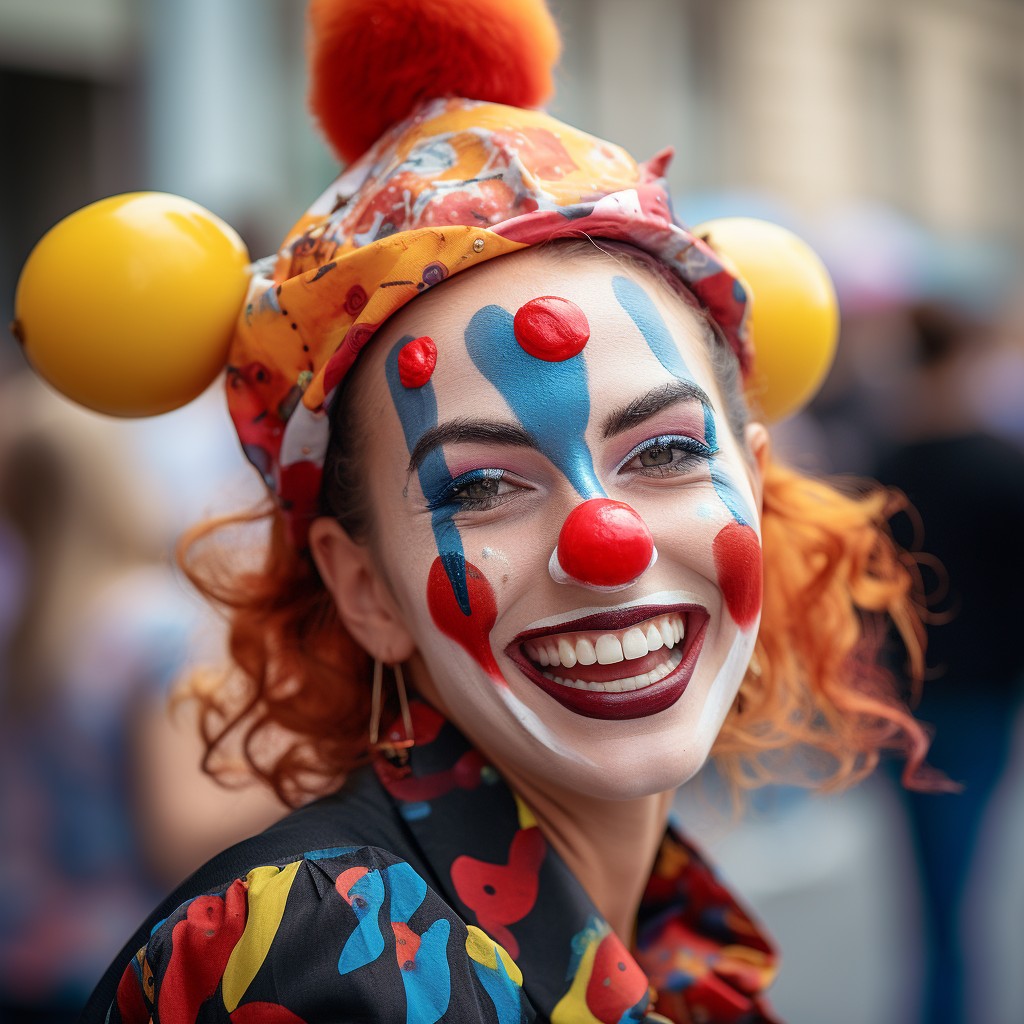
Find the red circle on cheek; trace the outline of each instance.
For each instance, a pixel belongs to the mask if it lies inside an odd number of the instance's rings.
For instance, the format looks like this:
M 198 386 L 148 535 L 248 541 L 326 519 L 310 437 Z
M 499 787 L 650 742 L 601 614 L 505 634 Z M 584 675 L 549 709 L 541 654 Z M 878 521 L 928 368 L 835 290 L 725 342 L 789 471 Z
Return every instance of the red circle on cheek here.
M 403 386 L 410 389 L 422 387 L 429 381 L 436 366 L 437 358 L 437 346 L 429 336 L 423 336 L 407 343 L 399 352 L 398 361 L 399 378 Z
M 756 533 L 750 526 L 733 522 L 726 526 L 718 533 L 713 542 L 713 555 L 720 587 L 731 615 L 741 629 L 748 629 L 756 620 L 762 603 L 762 554 Z
M 495 681 L 505 684 L 490 645 L 490 633 L 496 622 L 497 611 L 494 593 L 485 575 L 471 563 L 465 562 L 465 575 L 471 610 L 470 616 L 466 616 L 459 606 L 440 557 L 434 559 L 429 573 L 427 589 L 428 606 L 435 625 L 447 636 L 460 644 Z
M 569 300 L 555 296 L 543 296 L 531 300 L 519 308 L 514 317 L 513 326 L 515 337 L 522 348 L 530 355 L 546 361 L 564 361 L 580 353 L 588 342 L 590 335 L 589 323 L 581 308 Z

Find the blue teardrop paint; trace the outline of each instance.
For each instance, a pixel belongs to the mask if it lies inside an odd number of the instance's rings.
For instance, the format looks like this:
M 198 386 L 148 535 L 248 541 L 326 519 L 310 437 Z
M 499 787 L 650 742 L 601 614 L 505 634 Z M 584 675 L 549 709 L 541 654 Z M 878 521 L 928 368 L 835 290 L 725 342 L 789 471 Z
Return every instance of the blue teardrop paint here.
M 583 498 L 606 495 L 597 477 L 585 435 L 590 413 L 590 403 L 586 364 L 582 353 L 560 362 L 549 362 L 530 355 L 520 346 L 514 335 L 512 314 L 498 305 L 487 305 L 474 314 L 465 331 L 467 350 L 474 363 L 487 380 L 500 392 L 523 427 L 535 438 L 539 449 L 566 477 Z

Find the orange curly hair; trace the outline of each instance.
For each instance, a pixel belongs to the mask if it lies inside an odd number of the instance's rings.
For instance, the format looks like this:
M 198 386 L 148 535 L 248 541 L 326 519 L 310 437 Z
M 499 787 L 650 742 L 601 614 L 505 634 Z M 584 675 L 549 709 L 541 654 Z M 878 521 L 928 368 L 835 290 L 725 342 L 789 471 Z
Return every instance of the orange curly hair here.
M 912 685 L 918 688 L 924 672 L 924 632 L 910 559 L 896 548 L 885 523 L 902 505 L 898 496 L 874 484 L 860 495 L 848 494 L 772 460 L 763 481 L 762 539 L 764 595 L 756 653 L 711 754 L 735 794 L 780 778 L 834 789 L 856 782 L 874 770 L 883 749 L 905 756 L 904 785 L 921 790 L 949 786 L 923 763 L 930 739 L 900 698 L 894 677 L 878 661 L 892 623 L 906 648 Z M 238 671 L 230 679 L 195 678 L 190 692 L 199 702 L 207 772 L 219 774 L 214 754 L 234 737 L 251 769 L 293 807 L 339 783 L 346 773 L 367 758 L 371 668 L 367 655 L 347 633 L 309 555 L 290 546 L 281 513 L 271 507 L 241 516 L 228 517 L 195 526 L 178 543 L 178 563 L 198 591 L 228 614 L 230 654 Z M 695 311 L 702 323 L 731 428 L 739 437 L 747 417 L 736 360 L 694 298 L 666 268 L 628 245 L 587 240 L 538 247 L 554 260 L 589 257 L 622 261 L 659 282 Z M 343 383 L 333 407 L 332 438 L 347 438 L 348 450 L 329 449 L 322 503 L 355 538 L 364 539 L 369 516 L 358 468 L 359 426 L 348 412 L 354 368 Z M 206 546 L 224 528 L 264 521 L 271 527 L 260 565 L 239 571 L 225 552 Z M 798 754 L 798 779 L 790 762 Z

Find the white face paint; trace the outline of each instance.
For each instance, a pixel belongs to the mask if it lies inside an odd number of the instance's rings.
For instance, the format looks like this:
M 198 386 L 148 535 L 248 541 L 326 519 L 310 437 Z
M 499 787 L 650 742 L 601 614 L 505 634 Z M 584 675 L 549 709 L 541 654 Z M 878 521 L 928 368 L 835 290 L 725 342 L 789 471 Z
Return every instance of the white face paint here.
M 480 749 L 523 773 L 598 797 L 627 798 L 672 789 L 694 774 L 705 759 L 739 687 L 756 639 L 760 602 L 759 514 L 747 460 L 728 427 L 697 319 L 650 283 L 602 263 L 556 264 L 528 251 L 457 276 L 397 313 L 369 346 L 358 369 L 366 408 L 380 409 L 364 453 L 376 512 L 375 548 L 431 680 L 419 683 Z M 659 556 L 632 584 L 614 591 L 554 581 L 547 567 L 568 512 L 596 494 L 631 506 L 647 526 Z M 508 324 L 518 309 L 538 296 L 560 295 L 580 307 L 589 325 L 590 339 L 576 361 L 526 363 Z M 428 392 L 434 405 L 387 377 L 388 359 L 406 338 L 432 336 L 439 354 Z M 410 452 L 423 456 L 409 472 Z

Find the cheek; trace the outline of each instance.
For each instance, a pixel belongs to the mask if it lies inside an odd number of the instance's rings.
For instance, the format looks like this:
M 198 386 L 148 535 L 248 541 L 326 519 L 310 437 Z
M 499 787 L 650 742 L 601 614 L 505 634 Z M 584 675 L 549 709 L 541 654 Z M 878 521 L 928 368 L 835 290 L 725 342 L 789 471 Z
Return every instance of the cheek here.
M 494 592 L 485 575 L 473 564 L 465 562 L 465 576 L 471 613 L 464 615 L 440 557 L 436 558 L 432 564 L 427 583 L 427 602 L 434 623 L 442 633 L 462 646 L 484 670 L 495 683 L 503 687 L 507 686 L 492 652 L 489 637 L 496 620 L 496 602 Z
M 689 567 L 717 584 L 731 618 L 744 632 L 756 624 L 762 603 L 762 551 L 756 531 L 750 524 L 738 522 L 715 489 L 708 485 L 693 501 L 675 509 L 663 508 L 656 514 L 645 515 L 661 554 L 671 561 Z
M 718 582 L 730 614 L 743 631 L 748 629 L 757 621 L 762 599 L 762 554 L 756 533 L 750 526 L 735 521 L 724 526 L 713 539 L 712 550 Z

